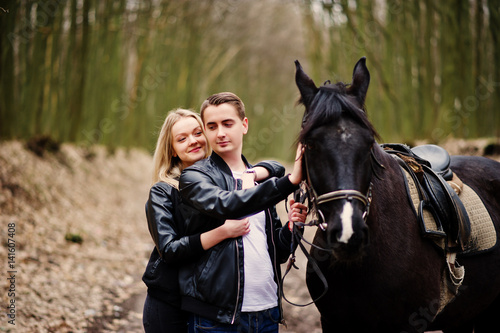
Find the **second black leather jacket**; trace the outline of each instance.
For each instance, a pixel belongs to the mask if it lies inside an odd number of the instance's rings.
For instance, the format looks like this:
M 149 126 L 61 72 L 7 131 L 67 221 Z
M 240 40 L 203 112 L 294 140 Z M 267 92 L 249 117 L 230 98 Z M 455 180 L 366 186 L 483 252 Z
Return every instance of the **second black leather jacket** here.
M 244 190 L 236 190 L 236 182 L 229 168 L 222 158 L 215 153 L 209 157 L 184 170 L 180 179 L 180 191 L 183 201 L 189 205 L 184 212 L 186 234 L 198 234 L 222 225 L 226 219 L 238 219 L 265 210 L 268 249 L 274 270 L 274 279 L 278 286 L 278 294 L 280 291 L 281 277 L 280 264 L 285 262 L 291 253 L 291 233 L 287 225 L 283 228 L 274 206 L 299 187 L 292 184 L 284 173 L 284 168 L 277 162 L 258 163 L 271 171 L 271 175 L 278 175 L 283 177 L 272 177 L 255 187 Z M 225 240 L 204 253 L 199 260 L 185 263 L 180 269 L 179 277 L 183 309 L 218 322 L 229 324 L 238 323 L 243 299 L 244 273 L 244 253 L 242 236 L 237 238 Z M 279 294 L 278 299 L 281 307 L 281 298 Z M 243 157 L 248 167 L 250 166 Z
M 204 253 L 199 234 L 188 235 L 184 229 L 182 210 L 182 204 L 179 192 L 174 186 L 164 182 L 158 182 L 151 187 L 146 205 L 146 214 L 149 231 L 155 246 L 152 251 L 142 279 L 148 288 L 148 294 L 152 297 L 180 308 L 181 303 L 178 279 L 178 269 L 181 263 L 198 258 Z

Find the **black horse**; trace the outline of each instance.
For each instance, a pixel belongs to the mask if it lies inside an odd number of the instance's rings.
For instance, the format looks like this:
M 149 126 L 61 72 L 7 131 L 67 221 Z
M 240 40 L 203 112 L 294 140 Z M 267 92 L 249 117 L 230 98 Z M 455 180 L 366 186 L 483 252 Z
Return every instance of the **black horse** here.
M 328 292 L 315 303 L 321 315 L 323 332 L 422 332 L 430 330 L 443 330 L 447 332 L 486 332 L 498 331 L 500 326 L 497 317 L 500 312 L 500 250 L 498 246 L 486 253 L 457 259 L 466 270 L 465 278 L 453 301 L 437 314 L 446 266 L 444 255 L 429 239 L 423 238 L 415 213 L 408 201 L 404 178 L 397 162 L 377 144 L 378 135 L 366 116 L 364 103 L 370 80 L 369 72 L 362 57 L 355 66 L 351 84 L 328 82 L 318 88 L 296 61 L 296 82 L 301 95 L 300 101 L 306 108 L 299 140 L 305 146 L 304 159 L 305 176 L 314 195 L 317 214 L 322 227 L 318 229 L 310 252 L 328 281 Z M 496 230 L 500 229 L 500 163 L 483 157 L 452 156 L 451 169 L 480 196 L 494 223 Z M 325 289 L 318 275 L 309 264 L 306 278 L 311 297 L 317 299 Z

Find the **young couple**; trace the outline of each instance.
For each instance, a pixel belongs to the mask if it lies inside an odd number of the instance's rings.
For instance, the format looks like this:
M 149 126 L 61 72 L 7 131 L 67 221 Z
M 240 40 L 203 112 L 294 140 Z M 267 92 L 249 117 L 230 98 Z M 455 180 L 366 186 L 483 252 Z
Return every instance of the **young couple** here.
M 143 321 L 145 332 L 184 332 L 213 332 L 278 332 L 278 325 L 282 320 L 280 289 L 280 264 L 285 262 L 291 252 L 291 223 L 306 221 L 307 207 L 291 200 L 287 224 L 282 226 L 274 206 L 298 188 L 302 175 L 300 145 L 297 150 L 296 160 L 291 174 L 284 176 L 284 167 L 273 161 L 263 161 L 252 167 L 242 155 L 243 136 L 249 131 L 243 103 L 236 94 L 225 92 L 210 96 L 201 106 L 201 119 L 195 112 L 179 109 L 169 113 L 160 132 L 154 156 L 153 184 L 146 206 L 148 226 L 155 245 L 143 277 L 148 292 L 144 308 Z M 214 150 L 209 157 L 210 147 Z

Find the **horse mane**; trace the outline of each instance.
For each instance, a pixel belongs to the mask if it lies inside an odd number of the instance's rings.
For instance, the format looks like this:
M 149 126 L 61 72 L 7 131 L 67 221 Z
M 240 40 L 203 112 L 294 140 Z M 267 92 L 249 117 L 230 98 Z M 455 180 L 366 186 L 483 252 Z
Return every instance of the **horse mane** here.
M 364 104 L 361 109 L 355 105 L 350 99 L 355 97 L 350 97 L 347 93 L 350 85 L 339 82 L 335 84 L 325 84 L 320 87 L 310 106 L 306 108 L 306 112 L 303 120 L 302 127 L 298 140 L 300 142 L 304 142 L 305 137 L 314 129 L 322 125 L 337 121 L 341 117 L 343 113 L 350 117 L 358 123 L 370 131 L 375 138 L 380 139 L 379 135 L 367 117 Z M 298 104 L 303 104 L 301 99 Z

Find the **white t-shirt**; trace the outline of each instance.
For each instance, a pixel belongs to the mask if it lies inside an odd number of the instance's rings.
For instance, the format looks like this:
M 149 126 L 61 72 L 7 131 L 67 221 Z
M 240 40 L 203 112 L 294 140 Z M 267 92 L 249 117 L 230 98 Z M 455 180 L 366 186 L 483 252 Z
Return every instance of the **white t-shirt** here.
M 243 236 L 244 262 L 244 292 L 243 297 L 242 312 L 256 312 L 272 308 L 278 305 L 277 292 L 277 285 L 274 280 L 273 266 L 269 255 L 267 241 L 265 223 L 266 219 L 265 212 L 263 211 L 249 217 L 250 225 L 250 232 Z M 233 173 L 235 178 L 239 178 L 238 173 Z

